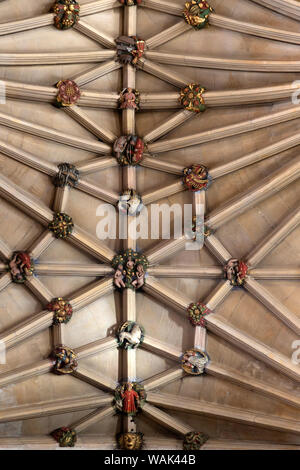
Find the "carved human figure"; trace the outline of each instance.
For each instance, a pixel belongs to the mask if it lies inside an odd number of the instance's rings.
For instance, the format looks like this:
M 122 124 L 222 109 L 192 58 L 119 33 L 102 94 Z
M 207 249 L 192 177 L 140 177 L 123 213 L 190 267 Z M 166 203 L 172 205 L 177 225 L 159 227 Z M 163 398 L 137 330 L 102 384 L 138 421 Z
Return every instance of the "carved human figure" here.
M 132 159 L 132 163 L 135 164 L 139 163 L 142 159 L 143 154 L 144 150 L 144 143 L 141 139 L 136 136 L 135 135 L 133 141 L 129 142 L 132 144 L 130 145 L 134 145 L 134 149 Z
M 226 275 L 228 280 L 231 282 L 236 273 L 236 268 L 238 260 L 236 259 L 233 259 L 229 260 L 226 266 Z
M 53 371 L 58 374 L 69 374 L 76 370 L 78 364 L 77 359 L 77 355 L 72 349 L 64 345 L 60 345 L 55 347 L 52 353 L 53 363 Z
M 123 278 L 124 280 L 124 272 L 123 265 L 119 264 L 117 268 L 114 275 L 114 284 L 119 288 L 124 288 L 126 287 Z
M 141 198 L 137 195 L 133 195 L 131 199 L 128 202 L 128 214 L 131 215 L 135 215 L 139 213 L 140 211 L 140 206 L 142 205 Z
M 127 143 L 127 136 L 121 136 L 115 141 L 113 149 L 116 156 L 119 160 L 121 158 L 122 154 L 125 150 Z
M 128 141 L 127 150 L 126 148 L 127 155 L 127 159 L 133 161 L 135 160 L 135 155 L 137 151 L 136 152 L 136 147 L 138 144 L 138 139 L 136 135 L 130 135 Z
M 143 205 L 141 197 L 137 194 L 135 190 L 131 189 L 127 189 L 129 190 L 124 191 L 120 198 L 118 205 L 119 212 L 130 215 L 131 216 L 138 215 L 141 211 L 143 207 Z
M 118 138 L 115 142 L 113 147 L 114 153 L 120 165 L 124 166 L 129 165 L 135 165 L 139 164 L 143 157 L 144 147 L 144 143 L 142 139 L 135 135 L 131 134 L 130 135 L 122 136 Z
M 143 434 L 139 432 L 129 432 L 125 433 L 122 433 L 117 436 L 117 441 L 120 448 L 120 449 L 125 450 L 131 451 L 132 450 L 139 450 L 142 448 L 143 444 Z
M 231 258 L 226 264 L 224 268 L 226 278 L 230 281 L 231 285 L 236 286 L 241 286 L 244 284 L 247 274 L 248 270 L 248 266 L 243 261 L 239 261 L 239 260 L 235 258 Z
M 208 356 L 204 352 L 197 349 L 192 349 L 185 352 L 182 358 L 182 366 L 185 371 L 189 374 L 194 375 L 199 375 L 203 373 L 206 365 L 208 362 Z
M 17 279 L 15 280 L 22 280 L 21 268 L 20 261 L 18 262 L 17 256 L 19 255 L 15 254 L 9 264 L 10 270 L 13 277 Z
M 142 264 L 138 264 L 136 270 L 135 276 L 136 278 L 132 283 L 133 286 L 137 288 L 139 288 L 143 286 L 144 285 L 145 275 L 144 269 Z
M 13 256 L 9 263 L 9 268 L 11 275 L 13 281 L 19 283 L 23 283 L 28 277 L 32 275 L 33 271 L 33 265 L 29 255 L 24 252 L 15 252 Z
M 137 99 L 135 91 L 132 88 L 128 87 L 128 88 L 124 90 L 121 94 L 120 101 L 120 109 L 131 109 L 138 110 L 139 108 L 137 102 L 136 104 Z
M 139 253 L 131 249 L 129 249 L 124 252 L 114 256 L 112 261 L 112 265 L 115 271 L 114 278 L 114 284 L 117 288 L 122 289 L 126 288 L 137 289 L 143 286 L 145 282 L 146 274 L 147 269 L 149 264 L 145 255 Z
M 125 386 L 125 388 L 123 392 L 121 392 L 121 396 L 123 403 L 123 411 L 128 414 L 135 414 L 137 411 L 139 405 L 140 399 L 138 394 L 133 388 L 133 387 L 132 383 L 128 382 Z

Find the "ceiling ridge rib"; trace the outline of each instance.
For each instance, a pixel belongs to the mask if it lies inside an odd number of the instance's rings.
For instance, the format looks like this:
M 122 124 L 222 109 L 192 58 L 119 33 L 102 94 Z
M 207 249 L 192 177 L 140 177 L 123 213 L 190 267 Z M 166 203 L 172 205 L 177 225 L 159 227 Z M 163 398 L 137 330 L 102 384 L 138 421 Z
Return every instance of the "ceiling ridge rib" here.
M 94 152 L 98 154 L 104 154 L 111 153 L 111 146 L 108 145 L 102 142 L 90 140 L 80 137 L 71 136 L 58 130 L 54 129 L 17 118 L 0 112 L 0 124 L 10 128 L 36 136 L 47 140 L 88 151 Z
M 49 26 L 53 24 L 53 13 L 47 13 L 34 17 L 26 18 L 4 23 L 0 23 L 0 36 L 34 29 L 43 27 L 44 26 Z M 115 8 L 122 6 L 118 1 L 113 2 L 110 0 L 97 0 L 99 1 L 90 2 L 81 6 L 81 16 L 85 16 Z
M 264 25 L 255 24 L 234 19 L 213 13 L 209 14 L 209 24 L 232 31 L 255 36 L 293 44 L 300 44 L 300 34 L 296 32 L 284 30 L 268 27 Z M 154 35 L 147 39 L 146 42 L 148 49 L 154 49 L 186 32 L 190 31 L 190 25 L 186 22 L 185 22 L 182 15 L 182 20 L 161 32 Z
M 147 51 L 145 53 L 145 58 L 162 64 L 209 69 L 229 70 L 233 71 L 262 72 L 275 73 L 279 70 L 284 73 L 300 71 L 300 61 L 285 60 L 281 61 L 277 60 L 262 60 L 240 59 L 236 59 L 217 57 L 195 56 L 190 56 L 178 54 L 173 54 L 165 52 Z
M 148 144 L 148 151 L 153 154 L 177 150 L 183 148 L 214 141 L 254 131 L 275 125 L 281 123 L 300 118 L 300 112 L 298 106 L 293 106 L 283 110 L 266 114 L 257 118 L 228 125 L 214 129 L 178 138 L 167 139 L 153 143 Z
M 295 20 L 296 19 L 300 20 L 300 11 L 298 2 L 294 0 L 251 0 L 254 2 L 262 6 L 275 11 L 277 13 L 288 16 Z
M 294 230 L 297 228 L 300 223 L 300 208 L 296 207 L 294 210 L 290 211 L 278 225 L 257 245 L 254 248 L 248 255 L 246 259 L 248 265 L 252 268 L 254 268 L 271 252 Z
M 188 413 L 195 413 L 211 417 L 215 417 L 243 424 L 274 429 L 281 431 L 290 432 L 298 434 L 300 433 L 300 426 L 298 420 L 289 419 L 260 412 L 252 411 L 223 404 L 213 403 L 209 403 L 206 401 L 200 401 L 189 397 L 188 400 L 179 401 L 176 395 L 153 392 L 148 392 L 148 401 L 152 404 L 161 407 L 177 411 L 184 411 Z
M 73 397 L 68 401 L 64 398 L 51 401 L 46 401 L 28 405 L 20 405 L 13 407 L 7 407 L 4 409 L 0 409 L 0 423 L 9 422 L 49 416 L 62 413 L 68 413 L 92 409 L 99 407 L 104 407 L 111 403 L 111 395 L 94 395 L 96 396 L 82 397 L 77 398 Z
M 288 367 L 286 358 L 278 352 L 273 353 L 270 348 L 247 335 L 223 322 L 213 315 L 207 315 L 207 328 L 237 345 L 251 354 L 255 355 L 268 364 L 298 381 L 300 376 L 292 366 Z M 207 407 L 204 413 L 247 424 L 285 431 L 299 433 L 300 431 L 297 421 L 267 415 L 222 405 L 210 404 L 206 403 Z M 109 403 L 107 397 L 98 397 L 92 398 L 88 397 L 84 399 L 74 399 L 71 411 L 87 409 L 93 409 L 93 405 L 98 405 L 105 408 L 98 409 L 72 424 L 71 428 L 79 432 L 105 418 L 114 414 L 114 409 L 111 405 L 104 407 Z M 59 407 L 60 403 L 56 399 L 54 408 L 53 402 L 45 402 L 34 405 L 22 405 L 0 412 L 0 422 L 7 417 L 11 421 L 40 416 L 48 416 L 57 412 L 70 412 Z M 180 312 L 187 310 L 187 299 L 179 293 L 161 285 L 154 277 L 148 277 L 144 290 L 152 295 L 169 304 Z M 112 278 L 106 278 L 76 292 L 71 298 L 71 302 L 76 310 L 84 307 L 106 293 L 111 291 L 113 286 Z M 105 262 L 110 262 L 114 254 L 109 248 L 99 244 L 80 228 L 76 227 L 69 240 L 78 247 L 83 248 L 89 253 Z M 146 402 L 144 413 L 160 424 L 183 436 L 194 429 Z M 190 399 L 193 404 L 183 405 L 178 403 L 177 396 L 150 392 L 147 401 L 164 407 L 181 411 L 203 413 L 200 402 Z M 251 277 L 245 281 L 245 288 L 253 287 L 253 293 L 272 309 L 282 320 L 290 319 L 292 314 L 281 304 L 275 309 L 275 299 L 265 289 L 263 293 L 260 285 Z M 160 125 L 145 137 L 145 141 L 154 141 L 179 125 L 190 116 L 183 110 L 173 116 L 162 125 Z M 116 348 L 116 341 L 114 337 L 107 337 L 76 349 L 80 358 L 87 357 L 103 351 Z M 181 351 L 147 335 L 144 341 L 144 347 L 175 360 L 181 355 Z M 2 183 L 2 195 L 13 203 L 21 204 L 23 208 L 28 209 L 31 196 L 24 190 L 18 194 L 12 183 L 6 185 L 3 178 Z M 136 298 L 134 290 L 123 291 L 123 320 L 136 321 Z M 98 138 L 100 133 L 111 144 L 117 137 L 88 120 L 80 110 L 76 116 L 76 109 L 72 116 L 89 130 L 95 133 Z M 103 35 L 84 21 L 75 28 L 107 47 L 114 46 L 113 38 Z M 223 281 L 211 294 L 206 305 L 216 308 L 224 299 L 233 288 L 227 281 Z M 136 373 L 136 351 L 129 351 L 122 354 L 122 369 L 123 377 L 133 377 Z M 124 34 L 131 35 L 136 35 L 137 7 L 130 8 L 124 7 Z M 269 121 L 266 117 L 258 118 L 259 124 L 255 123 L 252 130 L 292 119 L 290 109 L 273 115 Z M 117 1 L 113 5 L 107 0 L 98 0 L 82 6 L 84 16 L 121 5 Z M 26 283 L 40 300 L 47 302 L 52 298 L 51 294 L 40 281 L 36 278 Z M 208 236 L 207 245 L 221 263 L 229 253 L 214 236 Z M 123 133 L 135 133 L 135 114 L 132 110 L 126 109 L 122 112 Z M 172 370 L 148 380 L 148 386 L 166 383 L 182 377 L 183 371 L 175 374 Z M 168 8 L 177 16 L 180 8 L 168 2 L 155 0 L 144 0 L 143 5 L 157 9 L 159 3 L 161 12 Z M 123 190 L 129 187 L 136 188 L 136 168 L 123 168 Z M 136 70 L 125 64 L 123 68 L 123 87 L 135 87 Z M 54 210 L 64 210 L 69 189 L 57 188 L 54 206 Z M 159 37 L 164 38 L 187 30 L 179 23 L 149 40 L 150 45 L 156 43 Z M 294 163 L 285 166 L 288 182 L 279 189 L 298 178 L 299 164 Z M 195 331 L 195 347 L 201 343 L 201 348 L 205 350 L 206 340 L 206 329 L 198 326 Z M 178 241 L 169 242 L 163 246 L 170 250 L 167 256 L 183 248 L 184 237 Z M 43 250 L 52 241 L 43 233 L 32 249 Z M 46 209 L 36 203 L 34 216 L 40 218 L 44 224 L 51 212 L 50 208 L 45 219 Z M 101 382 L 86 372 L 81 374 L 79 378 L 100 387 Z M 136 430 L 136 426 L 128 418 L 123 417 L 123 431 Z M 85 74 L 81 77 L 82 81 L 87 80 L 91 81 L 99 72 L 100 66 Z M 35 135 L 37 131 L 45 138 L 41 127 L 28 122 L 29 126 L 26 131 Z M 273 395 L 291 404 L 296 403 L 296 399 L 280 395 L 279 391 L 273 389 Z M 156 246 L 152 252 L 152 263 L 161 259 L 161 246 Z M 48 317 L 41 312 L 34 327 L 36 333 L 41 326 L 41 322 L 47 322 Z M 234 377 L 229 372 L 230 380 L 238 382 L 243 386 L 250 386 L 245 377 Z M 159 71 L 162 78 L 178 84 L 177 76 Z M 85 191 L 93 195 L 102 193 L 99 189 L 86 184 Z M 136 241 L 130 238 L 124 242 L 124 248 L 136 249 Z M 217 20 L 232 25 L 236 21 L 212 15 Z M 54 337 L 62 338 L 62 330 L 60 326 L 53 330 Z M 167 61 L 172 60 L 172 54 L 161 53 L 162 59 Z M 51 60 L 45 58 L 48 54 L 36 54 L 30 56 L 44 60 Z M 0 114 L 1 123 L 7 125 L 9 117 Z M 107 66 L 102 69 L 103 74 L 113 70 L 112 65 L 108 66 L 108 60 Z M 265 61 L 262 65 L 270 67 L 279 61 Z M 26 331 L 27 323 L 21 332 L 22 338 L 26 338 Z M 277 180 L 274 172 L 269 179 L 273 184 Z M 280 61 L 288 67 L 295 61 Z M 96 93 L 98 100 L 105 99 L 104 94 Z M 193 196 L 194 204 L 199 202 L 199 194 Z M 188 65 L 194 61 L 202 58 L 188 58 Z M 228 372 L 218 370 L 219 375 L 225 377 Z M 79 53 L 76 60 L 82 61 L 84 54 Z M 205 195 L 203 192 L 200 196 L 201 201 L 205 203 Z M 91 59 L 93 54 L 88 52 L 84 57 Z M 258 381 L 255 384 L 256 389 L 262 391 Z M 159 197 L 160 190 L 156 190 L 154 198 Z M 40 364 L 40 370 L 44 371 L 46 364 Z M 295 169 L 296 176 L 294 178 L 289 174 Z M 155 58 L 156 53 L 145 52 L 149 55 Z M 241 63 L 248 64 L 252 61 L 234 61 Z M 52 129 L 42 128 L 47 130 L 49 138 Z M 32 366 L 25 374 L 33 373 Z M 28 58 L 29 54 L 22 54 L 24 60 Z M 176 55 L 177 66 L 181 56 Z M 230 64 L 229 60 L 224 60 L 223 65 Z M 21 194 L 27 200 L 21 203 Z M 94 163 L 88 163 L 88 168 L 93 167 Z M 286 91 L 280 90 L 280 98 Z M 87 102 L 91 98 L 86 91 Z M 11 371 L 11 378 L 17 371 Z M 215 213 L 207 219 L 211 221 Z M 165 190 L 170 191 L 174 184 Z M 207 59 L 215 62 L 219 59 Z M 180 186 L 176 183 L 176 192 Z M 262 189 L 259 185 L 253 189 Z M 269 389 L 266 394 L 272 395 Z M 220 213 L 227 209 L 221 208 Z M 284 0 L 277 0 L 280 4 Z M 18 57 L 22 60 L 20 53 Z M 8 127 L 17 128 L 9 125 Z M 114 202 L 117 200 L 115 195 Z M 111 385 L 109 389 L 113 390 Z

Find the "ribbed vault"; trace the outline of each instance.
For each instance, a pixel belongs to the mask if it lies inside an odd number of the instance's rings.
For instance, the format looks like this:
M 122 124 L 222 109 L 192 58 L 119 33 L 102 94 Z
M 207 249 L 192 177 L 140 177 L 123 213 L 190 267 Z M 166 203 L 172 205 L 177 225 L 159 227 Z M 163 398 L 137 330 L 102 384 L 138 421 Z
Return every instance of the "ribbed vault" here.
M 80 19 L 71 30 L 59 31 L 53 25 L 52 1 L 28 2 L 13 0 L 0 4 L 0 77 L 6 88 L 6 103 L 0 105 L 0 291 L 0 339 L 6 348 L 6 363 L 0 365 L 0 447 L 31 446 L 35 448 L 54 448 L 57 444 L 50 433 L 63 425 L 78 433 L 77 447 L 115 449 L 118 432 L 143 432 L 147 449 L 180 448 L 187 432 L 204 432 L 209 438 L 201 449 L 278 448 L 299 448 L 300 368 L 292 360 L 293 342 L 299 338 L 299 288 L 300 270 L 299 233 L 300 212 L 299 107 L 292 103 L 292 95 L 300 86 L 297 81 L 300 64 L 298 57 L 300 4 L 291 0 L 210 2 L 214 10 L 206 27 L 197 31 L 183 20 L 181 1 L 143 0 L 139 6 L 127 6 L 108 0 L 81 2 Z M 168 240 L 100 240 L 96 238 L 99 203 L 117 204 L 121 192 L 134 188 L 148 208 L 153 203 L 205 204 L 206 234 L 202 250 L 185 251 L 186 237 Z M 112 261 L 117 252 L 130 248 L 146 254 L 149 264 L 145 285 L 139 290 L 126 289 L 121 293 L 114 289 Z M 117 381 L 136 378 L 148 392 L 145 405 L 134 420 L 117 413 L 112 403 Z M 112 147 L 118 136 L 137 133 L 146 145 L 143 159 L 138 166 L 119 166 Z M 124 321 L 138 322 L 145 330 L 145 339 L 138 350 L 118 351 L 115 332 Z M 123 35 L 145 39 L 145 50 L 134 66 L 116 61 L 116 37 Z M 54 374 L 50 353 L 57 344 L 67 344 L 78 356 L 78 370 L 63 376 Z M 211 183 L 206 191 L 189 192 L 182 181 L 182 170 L 198 162 L 208 167 Z M 34 274 L 22 284 L 13 283 L 7 267 L 15 251 L 26 251 L 34 262 Z M 201 376 L 189 376 L 180 366 L 181 355 L 192 347 L 207 352 L 210 360 Z M 206 111 L 197 114 L 182 108 L 179 91 L 191 82 L 202 85 Z M 76 82 L 82 94 L 74 106 L 59 108 L 53 106 L 58 90 L 54 84 L 65 78 Z M 58 240 L 48 227 L 57 211 L 69 214 L 75 224 L 72 232 L 65 240 Z M 68 324 L 53 324 L 53 313 L 46 306 L 57 297 L 67 299 L 74 312 Z M 240 288 L 224 277 L 224 267 L 230 259 L 242 260 L 249 268 Z M 52 184 L 62 162 L 74 164 L 81 176 L 75 187 Z M 120 91 L 130 87 L 139 91 L 140 110 L 119 109 Z M 188 318 L 189 305 L 200 301 L 209 311 L 202 326 L 192 326 Z

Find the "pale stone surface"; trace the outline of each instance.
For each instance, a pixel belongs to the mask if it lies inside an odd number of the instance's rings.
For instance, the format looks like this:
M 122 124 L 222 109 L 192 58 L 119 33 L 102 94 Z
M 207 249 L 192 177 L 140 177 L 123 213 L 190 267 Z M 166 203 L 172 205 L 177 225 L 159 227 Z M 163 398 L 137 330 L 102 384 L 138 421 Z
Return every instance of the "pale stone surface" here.
M 200 32 L 191 30 L 155 50 L 197 56 L 200 44 L 205 46 L 205 55 L 214 57 L 283 60 L 298 60 L 299 47 L 211 27 Z M 299 202 L 299 183 L 295 182 L 277 194 L 255 206 L 219 229 L 216 235 L 233 257 L 245 257 Z M 300 410 L 211 376 L 183 378 L 161 387 L 164 393 L 204 400 L 292 419 L 299 420 Z M 297 120 L 223 140 L 160 154 L 159 159 L 186 167 L 197 161 L 213 168 L 299 132 L 300 124 Z M 280 322 L 265 306 L 244 291 L 233 291 L 217 309 L 217 316 L 288 357 L 292 354 L 291 344 L 298 336 Z M 104 392 L 74 377 L 63 377 L 47 374 L 3 388 L 0 394 L 0 408 L 60 398 L 100 395 Z M 107 295 L 76 313 L 64 330 L 65 343 L 75 348 L 110 335 L 122 319 L 121 296 L 117 293 Z M 137 293 L 137 320 L 150 336 L 184 351 L 194 343 L 194 332 L 187 318 L 143 293 Z M 81 51 L 95 51 L 103 47 L 75 31 L 64 31 L 62 42 L 58 32 L 50 26 L 39 29 L 1 37 L 0 52 Z M 208 213 L 298 156 L 299 149 L 295 148 L 218 179 L 208 191 L 206 199 Z M 300 390 L 296 383 L 213 334 L 208 333 L 206 349 L 215 362 L 299 395 Z M 198 82 L 209 90 L 225 90 L 285 84 L 298 78 L 298 73 L 249 73 L 168 66 L 169 70 Z M 242 425 L 176 411 L 169 411 L 171 416 L 216 438 L 261 440 L 300 445 L 299 436 Z M 161 139 L 177 138 L 258 117 L 291 106 L 289 101 L 274 105 L 258 105 L 207 110 L 205 114 L 191 119 Z M 96 142 L 96 138 L 63 112 L 47 104 L 16 101 L 11 100 L 0 106 L 2 112 Z M 87 161 L 98 156 L 94 153 L 69 147 L 1 127 L 0 138 L 51 163 Z M 27 249 L 44 229 L 1 198 L 0 213 L 0 235 L 11 249 Z M 218 14 L 241 20 L 297 32 L 299 23 L 244 0 L 226 1 L 210 0 Z M 0 79 L 50 86 L 62 78 L 71 77 L 90 69 L 92 65 L 69 64 L 56 66 L 0 67 Z M 0 172 L 50 207 L 53 202 L 54 188 L 49 177 L 0 154 Z M 0 316 L 1 332 L 44 308 L 24 286 L 11 284 L 0 295 Z M 89 413 L 82 411 L 0 425 L 1 436 L 29 436 L 44 435 L 56 428 L 76 421 Z M 46 329 L 7 353 L 7 364 L 0 364 L 0 373 L 47 358 L 52 348 L 50 331 Z M 95 213 L 101 201 L 72 188 L 65 209 L 82 228 L 95 237 L 99 217 Z M 204 301 L 218 284 L 218 279 L 189 279 L 165 278 L 160 280 L 162 285 L 181 293 L 192 301 Z M 299 266 L 299 227 L 257 266 Z M 64 241 L 56 241 L 41 255 L 41 262 L 88 263 L 97 261 Z M 179 18 L 144 8 L 138 11 L 138 34 L 147 38 L 174 24 Z M 11 0 L 0 4 L 1 23 L 48 12 L 50 1 L 25 2 L 20 10 L 18 0 Z M 291 311 L 299 314 L 299 286 L 297 281 L 258 280 Z M 145 350 L 137 350 L 137 377 L 146 379 L 176 366 L 175 362 Z M 112 350 L 82 360 L 83 368 L 108 376 L 115 384 L 118 379 L 118 351 Z M 41 280 L 56 295 L 65 297 L 96 280 L 92 278 L 42 276 Z M 175 182 L 179 177 L 146 168 L 137 168 L 138 192 L 145 193 Z M 214 266 L 218 263 L 205 246 L 201 251 L 179 253 L 164 261 L 163 265 Z M 114 38 L 118 35 L 122 11 L 118 9 L 85 18 L 85 22 Z M 170 117 L 174 110 L 146 111 L 137 115 L 137 133 L 145 136 Z M 123 184 L 118 166 L 90 175 L 86 178 L 99 187 L 118 192 Z M 121 131 L 121 116 L 115 111 L 85 108 L 88 117 L 119 135 Z M 137 89 L 146 92 L 174 92 L 177 88 L 140 71 L 137 75 Z M 121 71 L 117 70 L 86 85 L 88 90 L 116 92 L 121 90 Z M 113 436 L 120 428 L 120 419 L 108 417 L 82 433 Z M 138 421 L 140 430 L 151 436 L 174 437 L 168 431 L 143 416 Z M 176 194 L 160 202 L 192 203 L 191 193 Z M 149 249 L 159 242 L 154 240 L 138 240 L 138 248 Z M 113 251 L 121 248 L 117 241 L 104 241 Z

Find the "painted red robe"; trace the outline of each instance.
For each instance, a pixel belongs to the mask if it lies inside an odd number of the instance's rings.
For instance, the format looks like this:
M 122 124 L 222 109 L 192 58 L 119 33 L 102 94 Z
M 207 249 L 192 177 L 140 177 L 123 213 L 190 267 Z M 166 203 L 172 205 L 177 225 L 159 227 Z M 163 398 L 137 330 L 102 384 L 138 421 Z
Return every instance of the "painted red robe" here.
M 130 390 L 125 390 L 123 394 L 122 393 L 123 405 L 123 411 L 127 413 L 134 413 L 138 410 L 137 409 L 135 402 L 135 398 L 137 400 L 139 399 L 139 395 L 132 389 Z

